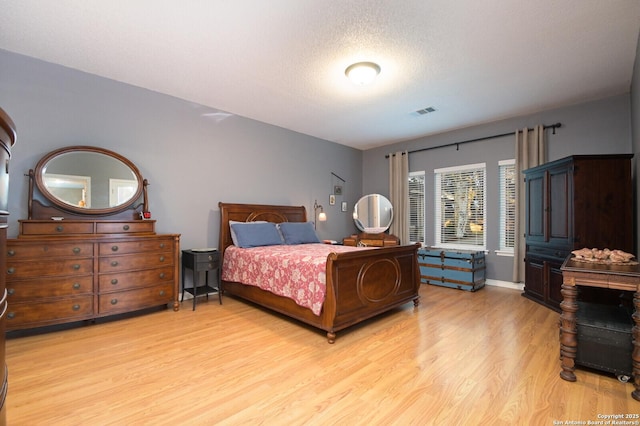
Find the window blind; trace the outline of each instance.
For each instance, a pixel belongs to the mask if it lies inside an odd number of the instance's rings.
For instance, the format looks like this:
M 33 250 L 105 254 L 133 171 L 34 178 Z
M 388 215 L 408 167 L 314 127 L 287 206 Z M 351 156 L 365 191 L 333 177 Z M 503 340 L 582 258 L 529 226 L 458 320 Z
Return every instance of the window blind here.
M 409 238 L 411 242 L 419 242 L 424 244 L 426 238 L 425 233 L 425 174 L 423 170 L 422 172 L 414 172 L 410 174 L 409 179 Z
M 438 169 L 434 170 L 435 178 L 435 243 L 442 247 L 465 248 L 480 250 L 484 250 L 486 246 L 485 205 L 485 199 L 486 187 L 485 183 L 486 163 L 475 164 Z
M 499 243 L 501 251 L 513 252 L 515 241 L 515 190 L 516 192 L 515 159 L 505 160 L 499 162 L 499 177 L 500 199 L 500 234 Z

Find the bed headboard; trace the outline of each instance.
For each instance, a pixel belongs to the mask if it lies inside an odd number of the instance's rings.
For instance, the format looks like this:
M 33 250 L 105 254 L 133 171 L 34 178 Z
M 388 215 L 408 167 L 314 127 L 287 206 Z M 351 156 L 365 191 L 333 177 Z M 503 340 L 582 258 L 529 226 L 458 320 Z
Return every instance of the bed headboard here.
M 231 238 L 229 220 L 244 222 L 261 221 L 267 221 L 276 223 L 287 222 L 303 222 L 307 221 L 306 210 L 304 206 L 286 206 L 268 205 L 227 203 L 219 202 L 220 216 L 219 249 L 222 255 L 224 255 L 224 250 L 233 243 Z

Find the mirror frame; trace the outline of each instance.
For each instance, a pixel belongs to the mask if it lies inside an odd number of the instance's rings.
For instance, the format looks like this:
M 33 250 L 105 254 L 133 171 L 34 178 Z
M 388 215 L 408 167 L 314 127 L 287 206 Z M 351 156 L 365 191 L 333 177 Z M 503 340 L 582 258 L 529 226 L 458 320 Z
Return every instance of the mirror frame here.
M 371 194 L 367 194 L 361 197 L 354 205 L 353 213 L 354 221 L 356 228 L 363 232 L 374 235 L 382 234 L 388 231 L 393 221 L 395 213 L 393 206 L 390 200 L 384 196 L 378 193 L 373 193 Z M 380 231 L 376 228 L 370 228 L 358 226 L 362 224 L 356 217 L 358 206 L 360 202 L 372 196 L 377 196 L 389 203 L 391 211 L 390 214 L 389 222 L 384 230 Z M 373 232 L 370 230 L 375 230 L 379 232 Z
M 51 203 L 63 210 L 79 214 L 94 216 L 99 215 L 109 215 L 118 213 L 126 210 L 130 208 L 139 200 L 146 188 L 146 183 L 138 169 L 131 161 L 121 155 L 107 149 L 90 146 L 69 146 L 52 151 L 40 159 L 36 166 L 34 176 L 36 185 L 41 194 Z M 128 201 L 117 206 L 106 208 L 87 208 L 75 206 L 64 202 L 52 194 L 46 187 L 43 176 L 43 172 L 50 161 L 61 155 L 75 152 L 86 152 L 102 154 L 120 161 L 132 171 L 138 183 L 136 192 Z

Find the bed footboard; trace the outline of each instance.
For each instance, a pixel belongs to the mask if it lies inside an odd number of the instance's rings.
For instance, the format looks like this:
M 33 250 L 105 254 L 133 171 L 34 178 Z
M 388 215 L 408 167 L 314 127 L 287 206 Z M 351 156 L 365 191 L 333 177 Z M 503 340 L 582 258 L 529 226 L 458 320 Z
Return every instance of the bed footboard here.
M 417 257 L 418 245 L 390 247 L 337 254 L 333 253 L 327 259 L 327 292 L 323 311 L 327 321 L 327 330 L 335 332 L 411 301 L 417 306 L 419 305 L 419 273 Z

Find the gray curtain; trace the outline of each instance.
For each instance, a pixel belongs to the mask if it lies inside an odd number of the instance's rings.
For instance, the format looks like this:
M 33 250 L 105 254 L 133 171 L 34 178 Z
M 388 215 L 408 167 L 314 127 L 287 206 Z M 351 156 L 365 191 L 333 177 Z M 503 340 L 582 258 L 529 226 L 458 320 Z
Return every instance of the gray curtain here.
M 398 237 L 401 244 L 409 244 L 409 206 L 408 183 L 408 159 L 409 155 L 408 152 L 396 152 L 389 155 L 389 176 L 390 200 L 394 210 L 394 217 L 390 229 L 390 233 Z
M 515 188 L 515 235 L 514 250 L 513 273 L 513 282 L 524 282 L 525 276 L 525 266 L 524 262 L 525 250 L 525 241 L 524 237 L 525 229 L 525 191 L 524 178 L 522 171 L 546 162 L 546 145 L 543 125 L 538 125 L 531 131 L 526 128 L 515 132 L 516 141 L 515 148 L 515 174 L 517 178 Z

